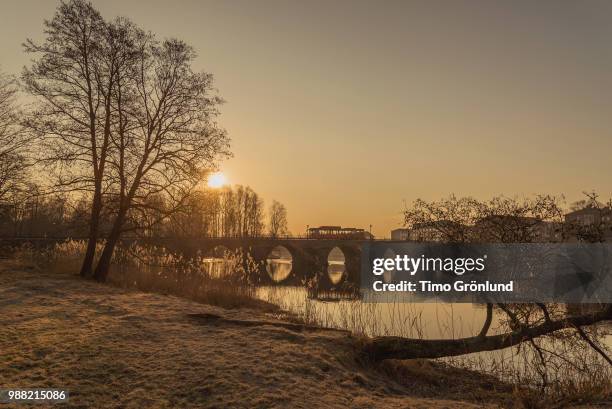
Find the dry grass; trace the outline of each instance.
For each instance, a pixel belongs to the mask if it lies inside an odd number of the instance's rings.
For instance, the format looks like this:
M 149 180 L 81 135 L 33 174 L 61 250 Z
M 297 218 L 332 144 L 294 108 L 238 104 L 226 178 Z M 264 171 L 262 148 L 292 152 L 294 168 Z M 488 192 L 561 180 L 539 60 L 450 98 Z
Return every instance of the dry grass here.
M 612 406 L 612 380 L 605 374 L 602 376 L 594 376 L 588 379 L 582 379 L 578 381 L 567 380 L 559 383 L 550 388 L 544 393 L 540 390 L 529 388 L 515 388 L 514 397 L 525 409 L 549 409 L 554 408 L 577 407 L 583 408 L 592 407 L 608 408 Z
M 443 363 L 427 360 L 417 359 L 415 360 L 387 360 L 378 365 L 377 369 L 395 380 L 402 385 L 414 390 L 419 390 L 421 395 L 435 397 L 440 389 L 445 390 L 445 396 L 449 397 L 477 402 L 484 404 L 494 402 L 502 403 L 506 407 L 512 406 L 512 385 L 501 382 L 495 377 L 464 369 L 455 368 Z
M 367 369 L 394 380 L 400 389 L 408 388 L 412 395 L 429 398 L 440 396 L 458 400 L 467 400 L 481 404 L 501 404 L 506 407 L 542 408 L 590 405 L 611 405 L 609 368 L 600 372 L 600 377 L 590 375 L 582 378 L 559 380 L 544 391 L 525 387 L 525 374 L 518 375 L 517 368 L 504 369 L 505 379 L 514 379 L 515 386 L 514 391 L 495 377 L 464 368 L 451 367 L 441 362 L 419 361 L 390 361 Z M 243 263 L 243 254 L 227 254 L 229 271 L 215 271 L 199 257 L 187 260 L 167 253 L 161 249 L 136 247 L 119 251 L 109 280 L 113 285 L 125 288 L 178 296 L 202 303 L 240 311 L 248 309 L 286 317 L 276 305 L 281 305 L 284 309 L 295 310 L 294 306 L 283 305 L 282 294 L 269 293 L 265 298 L 270 302 L 256 300 L 255 287 L 248 282 L 248 263 Z M 363 335 L 390 330 L 372 326 L 383 321 L 373 304 L 337 303 L 342 313 L 331 315 L 320 308 L 319 304 L 307 298 L 301 314 L 291 317 L 292 320 L 314 325 L 349 329 L 354 333 Z M 84 244 L 76 242 L 68 242 L 59 245 L 47 252 L 36 252 L 28 248 L 18 249 L 12 261 L 4 263 L 9 269 L 73 277 L 78 270 Z M 409 320 L 398 314 L 402 327 L 410 331 L 404 336 L 423 337 L 420 332 L 422 317 L 418 314 L 411 314 Z M 499 376 L 502 372 L 490 370 L 491 362 L 486 365 L 470 363 L 469 368 L 479 368 Z M 361 382 L 358 376 L 354 382 Z M 345 356 L 353 355 L 344 351 Z M 462 365 L 458 360 L 454 365 Z
M 471 370 L 450 366 L 441 362 L 416 359 L 418 360 L 392 360 L 384 361 L 378 365 L 377 369 L 413 391 L 418 390 L 421 396 L 435 396 L 442 389 L 447 398 L 467 400 L 484 404 L 495 402 L 506 408 L 527 409 L 580 408 L 607 408 L 612 407 L 612 381 L 605 375 L 578 382 L 566 381 L 544 391 L 516 384 L 512 385 L 500 381 L 496 377 Z
M 534 341 L 546 354 L 543 366 L 541 358 L 528 342 L 508 349 L 438 359 L 436 363 L 445 364 L 468 373 L 488 374 L 507 383 L 516 385 L 521 394 L 546 402 L 554 401 L 559 402 L 597 402 L 609 400 L 609 381 L 612 377 L 612 367 L 572 331 L 567 330 Z M 321 302 L 311 299 L 307 292 L 299 289 L 279 289 L 265 290 L 264 299 L 279 304 L 307 322 L 332 328 L 349 329 L 352 333 L 366 337 L 390 335 L 421 339 L 426 338 L 434 339 L 439 338 L 453 339 L 477 334 L 484 319 L 484 308 L 480 318 L 473 316 L 472 306 L 468 304 L 451 305 L 436 305 L 428 310 L 423 304 L 389 303 L 385 304 L 367 303 L 351 301 Z M 604 348 L 612 346 L 610 335 L 612 328 L 606 323 L 586 329 Z M 494 317 L 494 324 L 490 333 L 501 333 L 509 331 L 503 319 L 505 315 L 499 314 Z M 479 326 L 470 328 L 470 318 Z M 462 325 L 463 318 L 466 325 Z
M 360 367 L 353 358 L 354 341 L 344 332 L 283 326 L 281 322 L 259 312 L 240 309 L 228 310 L 175 297 L 118 288 L 80 279 L 70 275 L 50 273 L 18 263 L 0 263 L 0 374 L 0 385 L 6 388 L 61 387 L 70 390 L 70 402 L 57 407 L 84 408 L 219 408 L 223 407 L 242 408 L 483 408 L 481 403 L 471 403 L 446 396 L 444 387 L 433 398 L 396 382 L 380 371 Z
M 255 295 L 255 289 L 248 280 L 251 270 L 255 268 L 252 259 L 240 251 L 230 252 L 223 255 L 222 269 L 217 268 L 220 264 L 212 265 L 209 258 L 199 255 L 189 258 L 170 253 L 159 247 L 146 247 L 133 245 L 129 247 L 118 247 L 115 252 L 111 269 L 108 279 L 108 283 L 125 288 L 137 289 L 143 291 L 175 295 L 203 303 L 228 308 L 250 308 L 269 312 L 278 311 L 279 307 L 274 304 L 260 300 Z M 34 249 L 26 245 L 14 250 L 11 258 L 22 265 L 29 265 L 44 269 L 47 273 L 77 275 L 80 270 L 87 242 L 81 241 L 69 240 L 47 249 Z M 96 255 L 101 253 L 104 243 L 98 243 Z

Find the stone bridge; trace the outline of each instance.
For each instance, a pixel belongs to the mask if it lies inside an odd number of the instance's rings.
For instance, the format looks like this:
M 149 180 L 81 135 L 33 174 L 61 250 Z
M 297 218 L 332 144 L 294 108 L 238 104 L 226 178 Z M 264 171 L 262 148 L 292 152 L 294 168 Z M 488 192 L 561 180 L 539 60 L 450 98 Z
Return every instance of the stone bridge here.
M 226 251 L 233 253 L 241 248 L 243 256 L 247 255 L 256 266 L 256 281 L 263 285 L 272 283 L 288 285 L 298 285 L 316 277 L 320 286 L 324 288 L 331 288 L 347 282 L 359 284 L 361 260 L 361 244 L 368 240 L 279 238 L 259 237 L 257 238 L 225 238 L 155 239 L 141 240 L 148 244 L 162 246 L 172 252 L 181 253 L 188 257 L 198 255 L 213 257 L 223 257 Z M 280 256 L 286 259 L 290 259 L 290 271 L 287 277 L 278 282 L 273 279 L 269 270 L 269 262 Z M 330 275 L 330 270 L 337 273 Z M 333 254 L 330 261 L 330 255 L 333 249 Z M 248 262 L 245 257 L 244 263 Z
M 346 283 L 359 284 L 360 278 L 361 252 L 362 244 L 370 240 L 337 239 L 274 238 L 266 237 L 247 238 L 243 237 L 220 237 L 218 238 L 177 238 L 125 239 L 121 241 L 125 244 L 131 244 L 135 242 L 163 247 L 169 251 L 189 257 L 198 255 L 213 258 L 223 257 L 226 252 L 233 253 L 241 248 L 244 266 L 251 260 L 250 266 L 255 265 L 255 271 L 251 271 L 256 282 L 262 285 L 270 284 L 299 285 L 316 277 L 320 288 L 324 289 L 337 287 Z M 67 240 L 67 238 L 20 238 L 16 239 L 0 239 L 0 248 L 9 245 L 15 246 L 27 242 L 37 247 L 44 247 Z M 279 281 L 273 280 L 269 264 L 280 254 L 290 259 L 284 270 L 290 269 L 286 278 Z M 334 249 L 334 261 L 329 258 Z

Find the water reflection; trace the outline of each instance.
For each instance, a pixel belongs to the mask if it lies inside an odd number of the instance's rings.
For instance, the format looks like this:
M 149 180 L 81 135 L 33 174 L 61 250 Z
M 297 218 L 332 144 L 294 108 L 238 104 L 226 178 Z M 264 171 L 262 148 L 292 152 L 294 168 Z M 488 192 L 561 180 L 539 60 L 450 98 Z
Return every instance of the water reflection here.
M 202 270 L 211 277 L 218 278 L 229 275 L 231 267 L 231 263 L 229 261 L 230 251 L 226 246 L 218 245 L 206 257 L 202 259 Z
M 376 303 L 361 302 L 354 294 L 333 291 L 316 293 L 303 287 L 285 286 L 287 287 L 262 287 L 258 289 L 258 297 L 274 303 L 286 310 L 301 316 L 308 314 L 308 318 L 327 326 L 345 329 L 371 336 L 392 335 L 414 338 L 436 339 L 466 337 L 476 335 L 486 315 L 486 310 L 483 305 L 464 303 L 453 304 L 445 303 L 406 303 L 402 302 Z
M 396 273 L 395 271 L 395 267 L 394 267 L 387 269 L 386 267 L 385 271 L 382 276 L 382 279 L 384 283 L 392 283 Z M 384 258 L 387 259 L 395 259 L 396 255 L 394 251 L 391 249 L 387 249 L 384 254 Z
M 266 259 L 266 271 L 274 282 L 281 282 L 289 277 L 292 270 L 293 257 L 292 256 L 288 249 L 283 246 L 275 246 Z
M 345 297 L 341 293 L 333 291 L 322 293 L 301 287 L 286 286 L 284 287 L 260 287 L 257 294 L 259 298 L 276 304 L 306 321 L 326 327 L 345 329 L 357 334 L 364 334 L 370 336 L 396 336 L 421 339 L 452 339 L 469 337 L 477 335 L 481 329 L 486 316 L 486 307 L 481 304 L 459 303 L 406 303 L 401 301 L 380 303 L 368 303 L 352 296 Z M 442 360 L 459 365 L 489 371 L 503 377 L 502 372 L 512 374 L 514 370 L 527 371 L 524 360 L 518 358 L 519 346 L 500 350 L 470 354 Z M 494 312 L 493 323 L 489 331 L 491 335 L 508 331 L 500 324 L 505 315 L 497 309 Z M 608 334 L 601 341 L 605 346 L 612 347 L 612 335 Z M 545 339 L 542 344 L 551 350 L 555 350 L 555 343 Z M 567 311 L 571 313 L 576 307 L 567 305 Z M 608 332 L 611 328 L 609 324 L 601 324 Z M 532 376 L 525 372 L 524 376 Z
M 344 254 L 342 250 L 338 247 L 334 247 L 330 252 L 328 256 L 327 263 L 328 265 L 327 270 L 330 281 L 333 285 L 339 284 L 345 277 L 346 269 L 345 263 L 346 259 Z

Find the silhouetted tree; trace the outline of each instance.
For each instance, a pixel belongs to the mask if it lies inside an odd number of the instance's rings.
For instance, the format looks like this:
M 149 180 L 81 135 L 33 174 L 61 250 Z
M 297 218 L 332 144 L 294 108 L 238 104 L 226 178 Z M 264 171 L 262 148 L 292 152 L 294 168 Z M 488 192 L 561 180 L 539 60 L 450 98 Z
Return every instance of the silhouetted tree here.
M 599 343 L 599 338 L 585 328 L 598 322 L 612 320 L 612 305 L 604 305 L 599 311 L 577 315 L 569 315 L 556 304 L 488 304 L 486 317 L 478 334 L 467 338 L 440 340 L 427 340 L 385 336 L 373 338 L 365 344 L 365 351 L 375 360 L 392 359 L 435 358 L 501 349 L 524 343 L 532 348 L 545 366 L 547 361 L 543 358 L 550 354 L 538 340 L 548 337 L 579 342 L 569 336 L 567 331 L 573 332 L 574 336 L 599 353 L 607 362 L 612 364 L 604 346 Z M 558 199 L 550 196 L 538 196 L 533 199 L 516 199 L 504 197 L 496 197 L 489 201 L 481 201 L 471 198 L 451 198 L 431 202 L 417 200 L 412 208 L 405 210 L 405 222 L 408 227 L 427 225 L 438 230 L 440 241 L 456 243 L 523 243 L 547 241 L 556 241 L 568 234 L 563 224 L 563 212 Z M 506 331 L 495 335 L 489 335 L 494 308 L 501 312 L 503 318 L 500 324 Z
M 219 232 L 220 200 L 221 192 L 216 189 L 205 189 L 193 193 L 187 201 L 185 206 L 182 211 L 176 212 L 169 217 L 165 226 L 165 230 L 170 237 L 197 237 L 218 236 L 222 234 Z
M 269 233 L 271 237 L 276 237 L 286 235 L 288 231 L 287 222 L 287 211 L 284 205 L 279 202 L 275 200 L 272 203 L 269 210 Z
M 89 240 L 81 271 L 84 276 L 91 274 L 103 203 L 107 160 L 111 146 L 110 138 L 114 107 L 112 101 L 119 74 L 125 66 L 132 50 L 122 31 L 122 21 L 112 24 L 107 24 L 90 3 L 82 0 L 72 0 L 61 3 L 52 19 L 44 22 L 46 39 L 40 44 L 28 39 L 24 45 L 25 51 L 33 55 L 35 59 L 30 67 L 25 69 L 22 76 L 27 91 L 36 98 L 36 107 L 25 124 L 38 135 L 40 143 L 40 159 L 47 170 L 53 171 L 57 177 L 54 188 L 74 192 L 85 192 L 91 195 L 89 222 Z
M 28 140 L 19 124 L 20 120 L 15 98 L 17 91 L 16 82 L 12 78 L 0 73 L 0 204 L 4 203 L 17 193 L 23 189 L 26 177 L 26 169 L 27 165 L 24 153 L 24 148 Z
M 215 122 L 221 100 L 215 95 L 210 74 L 194 72 L 191 68 L 195 55 L 191 47 L 180 41 L 172 39 L 160 42 L 122 17 L 108 23 L 86 0 L 71 0 L 60 5 L 52 20 L 45 22 L 46 39 L 40 45 L 28 39 L 24 49 L 36 57 L 30 68 L 25 69 L 22 77 L 27 91 L 36 97 L 36 106 L 24 124 L 38 137 L 41 161 L 56 177 L 53 191 L 79 192 L 91 198 L 88 245 L 81 271 L 82 276 L 91 274 L 101 220 L 109 214 L 112 221 L 94 276 L 101 281 L 105 279 L 115 246 L 122 234 L 127 231 L 151 231 L 153 227 L 181 208 L 208 167 L 212 167 L 219 156 L 227 152 L 228 142 L 226 134 Z
M 182 41 L 171 39 L 159 42 L 150 34 L 146 34 L 126 22 L 127 32 L 135 52 L 127 71 L 120 73 L 116 86 L 111 92 L 113 109 L 110 136 L 111 148 L 108 153 L 108 167 L 109 193 L 116 206 L 113 223 L 94 274 L 96 280 L 105 281 L 115 247 L 123 232 L 137 228 L 146 228 L 165 219 L 182 208 L 207 170 L 213 167 L 220 156 L 228 154 L 228 139 L 225 131 L 217 126 L 218 105 L 222 102 L 215 94 L 212 84 L 212 75 L 193 71 L 192 66 L 195 56 L 193 49 Z M 145 209 L 154 210 L 160 215 L 147 226 L 130 226 L 127 222 L 134 213 Z M 152 202 L 151 197 L 164 197 Z

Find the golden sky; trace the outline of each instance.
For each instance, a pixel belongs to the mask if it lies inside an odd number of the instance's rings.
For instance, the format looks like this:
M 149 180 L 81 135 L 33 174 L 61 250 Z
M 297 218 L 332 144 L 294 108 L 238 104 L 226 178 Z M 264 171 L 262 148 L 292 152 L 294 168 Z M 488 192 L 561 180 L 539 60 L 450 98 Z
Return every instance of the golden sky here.
M 388 237 L 390 229 L 400 226 L 402 207 L 416 198 L 436 199 L 452 193 L 483 198 L 495 195 L 565 194 L 569 202 L 579 199 L 581 191 L 596 189 L 608 198 L 611 194 L 612 150 L 612 2 L 608 1 L 340 1 L 159 1 L 108 1 L 93 2 L 106 17 L 125 15 L 161 38 L 175 36 L 193 45 L 199 53 L 198 68 L 214 73 L 219 94 L 227 100 L 220 121 L 232 138 L 235 157 L 221 166 L 230 182 L 248 185 L 261 194 L 269 205 L 274 198 L 287 205 L 291 232 L 302 233 L 307 225 L 333 224 L 367 228 L 372 224 L 375 235 Z M 0 3 L 0 68 L 9 73 L 19 73 L 27 59 L 20 46 L 25 38 L 41 39 L 43 19 L 52 17 L 56 1 L 5 0 Z

